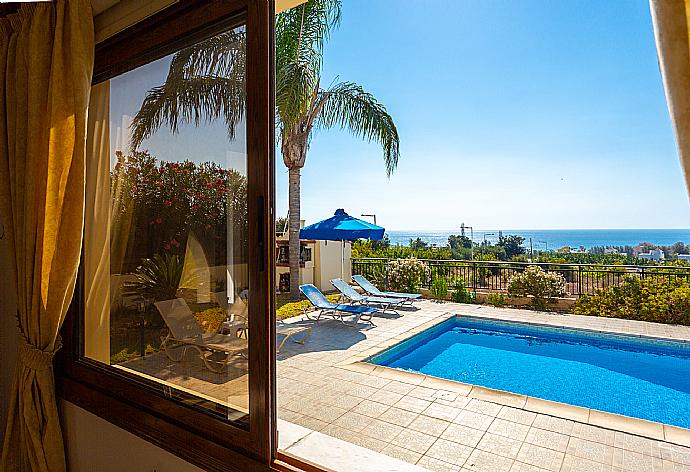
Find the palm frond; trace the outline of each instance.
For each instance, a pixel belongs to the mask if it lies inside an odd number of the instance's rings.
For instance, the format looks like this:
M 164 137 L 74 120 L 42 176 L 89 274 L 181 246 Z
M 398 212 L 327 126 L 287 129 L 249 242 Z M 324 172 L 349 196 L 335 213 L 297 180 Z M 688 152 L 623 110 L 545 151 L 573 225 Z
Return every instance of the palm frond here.
M 313 92 L 318 89 L 324 44 L 330 36 L 331 31 L 339 25 L 341 14 L 341 0 L 311 0 L 303 4 L 278 15 L 276 22 L 276 102 L 278 114 L 283 124 L 288 127 L 293 126 L 306 112 L 309 107 Z
M 209 122 L 223 117 L 230 139 L 234 138 L 236 125 L 243 118 L 245 107 L 245 85 L 246 67 L 245 44 L 246 34 L 242 31 L 231 31 L 214 37 L 178 52 L 172 59 L 165 84 L 149 90 L 131 125 L 130 149 L 135 151 L 141 143 L 164 125 L 168 125 L 173 133 L 177 132 L 180 125 L 190 123 L 198 126 L 202 121 Z
M 364 91 L 361 86 L 351 82 L 341 82 L 320 93 L 311 117 L 314 126 L 325 128 L 339 127 L 349 129 L 353 134 L 369 141 L 374 141 L 382 145 L 387 175 L 390 176 L 396 167 L 399 159 L 399 137 L 395 123 L 383 104 L 379 103 L 371 94 Z

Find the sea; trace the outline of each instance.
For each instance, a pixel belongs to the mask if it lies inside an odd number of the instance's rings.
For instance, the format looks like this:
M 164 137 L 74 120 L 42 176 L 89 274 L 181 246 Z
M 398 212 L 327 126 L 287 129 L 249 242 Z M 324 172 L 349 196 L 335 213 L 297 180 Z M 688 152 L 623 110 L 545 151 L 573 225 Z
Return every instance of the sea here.
M 535 230 L 523 230 L 475 230 L 473 236 L 475 243 L 480 243 L 485 240 L 492 244 L 496 243 L 500 231 L 504 236 L 511 235 L 517 235 L 525 238 L 525 246 L 529 247 L 530 239 L 535 250 L 554 250 L 566 246 L 577 248 L 581 246 L 587 249 L 597 246 L 635 246 L 645 241 L 657 245 L 671 245 L 677 242 L 690 243 L 690 229 L 595 229 L 585 230 L 563 229 Z M 409 245 L 410 239 L 420 238 L 429 244 L 440 246 L 447 245 L 448 236 L 452 234 L 460 234 L 460 228 L 455 230 L 441 231 L 413 230 L 397 231 L 385 231 L 392 244 Z M 470 231 L 466 228 L 466 235 L 470 237 Z

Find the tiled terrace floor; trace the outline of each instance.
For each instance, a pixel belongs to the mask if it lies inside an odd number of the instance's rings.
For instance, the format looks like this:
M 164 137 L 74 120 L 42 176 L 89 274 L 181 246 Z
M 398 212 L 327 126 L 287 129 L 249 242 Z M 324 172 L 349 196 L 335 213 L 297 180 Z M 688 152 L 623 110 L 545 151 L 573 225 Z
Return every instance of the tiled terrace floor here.
M 375 327 L 362 323 L 356 329 L 328 319 L 316 324 L 298 318 L 289 321 L 313 326 L 311 336 L 304 345 L 287 342 L 277 357 L 279 419 L 342 440 L 336 442 L 346 449 L 350 443 L 435 471 L 537 472 L 542 471 L 629 471 L 690 472 L 690 448 L 678 444 L 690 445 L 689 431 L 648 422 L 626 420 L 621 417 L 517 395 L 503 395 L 486 389 L 357 362 L 428 326 L 456 314 L 685 340 L 690 340 L 690 328 L 621 320 L 542 313 L 524 310 L 420 301 L 417 310 L 403 311 L 401 317 L 390 315 L 374 317 Z M 128 363 L 127 367 L 246 409 L 246 364 L 239 358 L 225 374 L 213 374 L 204 369 L 198 357 L 189 354 L 182 363 L 173 363 L 157 352 L 144 359 Z M 340 470 L 355 471 L 364 469 L 353 464 Z M 344 450 L 340 456 L 362 457 Z M 309 449 L 303 447 L 300 454 L 309 454 Z M 284 428 L 283 438 L 292 434 Z
M 418 311 L 408 311 L 401 317 L 373 318 L 377 326 L 369 328 L 363 324 L 357 329 L 332 321 L 323 321 L 314 327 L 312 337 L 304 346 L 288 343 L 278 357 L 278 398 L 279 418 L 432 470 L 461 471 L 690 471 L 690 449 L 661 439 L 686 442 L 685 431 L 644 422 L 629 424 L 618 417 L 536 401 L 520 396 L 500 397 L 486 390 L 418 375 L 397 374 L 390 369 L 351 363 L 397 342 L 410 331 L 453 314 L 462 314 L 624 333 L 690 340 L 690 328 L 619 320 L 581 317 L 470 305 L 421 301 Z M 596 424 L 616 425 L 620 420 L 620 429 L 634 431 L 647 437 L 602 427 Z

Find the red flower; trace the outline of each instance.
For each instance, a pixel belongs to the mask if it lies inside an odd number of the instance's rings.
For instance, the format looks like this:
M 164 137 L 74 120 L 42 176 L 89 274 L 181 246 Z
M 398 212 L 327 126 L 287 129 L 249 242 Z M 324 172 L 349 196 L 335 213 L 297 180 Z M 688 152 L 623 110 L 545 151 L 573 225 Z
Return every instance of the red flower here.
M 168 200 L 167 199 L 164 203 L 164 204 L 166 207 L 170 207 L 172 204 L 172 202 Z
M 192 206 L 192 210 L 193 209 L 195 210 L 199 208 L 199 205 L 197 204 L 193 204 Z
M 212 188 L 214 184 L 211 182 L 207 184 L 207 188 Z
M 178 247 L 180 246 L 179 242 L 174 238 L 170 241 L 170 244 L 175 246 Z
M 219 191 L 225 191 L 226 189 L 224 185 L 221 185 L 219 189 L 221 190 Z
M 168 250 L 171 249 L 171 245 L 168 243 L 167 242 L 164 246 L 164 249 Z
M 160 224 L 162 223 L 162 219 L 159 217 L 160 218 L 156 218 L 155 221 L 156 224 Z

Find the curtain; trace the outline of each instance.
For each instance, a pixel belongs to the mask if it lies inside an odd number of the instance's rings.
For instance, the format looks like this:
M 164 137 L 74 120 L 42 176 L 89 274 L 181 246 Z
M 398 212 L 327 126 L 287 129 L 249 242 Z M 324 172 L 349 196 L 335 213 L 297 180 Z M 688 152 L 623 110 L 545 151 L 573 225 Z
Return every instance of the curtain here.
M 14 263 L 12 273 L 2 275 L 16 284 L 19 334 L 18 362 L 15 375 L 0 468 L 9 471 L 66 471 L 66 465 L 55 395 L 52 362 L 53 353 L 60 348 L 59 330 L 72 297 L 80 256 L 84 216 L 86 119 L 93 66 L 94 43 L 92 14 L 89 0 L 57 0 L 52 2 L 22 5 L 18 12 L 0 20 L 0 167 L 0 209 Z
M 659 61 L 668 107 L 675 131 L 679 155 L 688 190 L 690 191 L 690 38 L 689 34 L 690 6 L 690 0 L 650 0 L 650 6 L 654 28 Z

